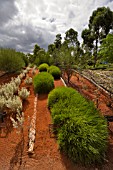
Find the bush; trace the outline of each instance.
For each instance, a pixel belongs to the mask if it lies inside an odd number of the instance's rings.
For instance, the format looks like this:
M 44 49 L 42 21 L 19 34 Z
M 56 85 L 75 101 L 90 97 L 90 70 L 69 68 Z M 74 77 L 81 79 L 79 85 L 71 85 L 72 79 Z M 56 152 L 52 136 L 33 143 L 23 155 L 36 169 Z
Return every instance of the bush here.
M 18 94 L 19 96 L 22 100 L 26 100 L 30 94 L 30 90 L 29 92 L 25 87 L 22 87 L 21 90 L 18 90 Z
M 100 117 L 99 111 L 97 111 L 93 103 L 88 101 L 84 98 L 75 90 L 71 88 L 65 87 L 61 87 L 53 90 L 49 93 L 48 100 L 48 105 L 51 109 L 51 116 L 52 114 L 53 123 L 59 127 L 56 130 L 57 135 L 60 148 L 62 150 L 67 153 L 67 154 L 73 161 L 83 163 L 83 164 L 100 163 L 105 158 L 105 154 L 107 147 L 107 139 L 108 135 L 107 128 L 107 123 L 105 119 L 101 116 Z
M 99 163 L 103 161 L 105 157 L 105 153 L 107 148 L 107 133 L 105 120 L 99 117 L 92 116 L 96 121 L 97 119 L 97 123 L 94 124 L 92 119 L 89 117 L 86 118 L 81 115 L 82 116 L 73 116 L 69 118 L 63 126 L 59 129 L 58 138 L 58 142 L 61 150 L 62 150 L 67 153 L 68 156 L 75 162 L 80 162 L 83 164 Z M 92 125 L 93 123 L 93 127 Z
M 33 80 L 33 83 L 35 91 L 35 92 L 40 94 L 41 93 L 47 93 L 51 91 L 54 87 L 54 79 L 52 75 L 46 72 L 41 72 L 43 73 L 37 74 L 38 75 L 34 76 Z
M 22 68 L 23 66 L 24 68 L 25 64 L 22 58 L 21 54 L 12 49 L 0 49 L 0 70 L 2 70 L 8 72 L 13 72 L 20 71 Z
M 71 88 L 65 87 L 59 87 L 57 88 L 56 88 L 49 93 L 48 100 L 48 107 L 53 107 L 54 104 L 60 100 L 64 100 L 68 98 L 70 101 L 71 97 L 71 94 L 72 96 L 74 92 L 75 94 L 75 90 Z
M 40 72 L 47 71 L 49 67 L 49 65 L 45 63 L 41 64 L 38 68 Z
M 48 72 L 55 78 L 53 79 L 60 79 L 61 74 L 61 70 L 56 66 L 51 66 L 48 68 Z

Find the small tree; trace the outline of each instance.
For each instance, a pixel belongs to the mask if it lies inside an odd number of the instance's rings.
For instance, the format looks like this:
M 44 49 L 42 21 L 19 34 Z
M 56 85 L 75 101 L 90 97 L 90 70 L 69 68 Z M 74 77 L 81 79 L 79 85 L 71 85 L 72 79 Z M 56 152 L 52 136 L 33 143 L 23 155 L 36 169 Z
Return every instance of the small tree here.
M 72 49 L 67 47 L 66 49 L 66 46 L 65 45 L 63 46 L 62 47 L 59 54 L 59 59 L 61 67 L 67 75 L 68 82 L 68 84 L 72 75 L 72 71 L 73 65 L 75 62 L 74 57 L 72 53 Z

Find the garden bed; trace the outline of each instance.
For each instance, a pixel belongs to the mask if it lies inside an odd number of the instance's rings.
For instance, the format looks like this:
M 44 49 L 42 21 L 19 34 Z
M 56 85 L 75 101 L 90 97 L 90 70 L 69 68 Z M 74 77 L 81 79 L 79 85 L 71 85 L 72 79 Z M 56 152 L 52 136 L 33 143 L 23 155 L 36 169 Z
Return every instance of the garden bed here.
M 8 134 L 7 138 L 0 138 L 0 169 L 5 170 L 11 170 L 15 169 L 26 170 L 38 170 L 36 169 L 45 170 L 94 170 L 97 168 L 98 170 L 102 169 L 103 170 L 112 170 L 113 168 L 113 123 L 110 123 L 109 146 L 107 156 L 108 154 L 107 161 L 102 166 L 98 167 L 99 166 L 88 167 L 86 168 L 80 165 L 73 164 L 63 153 L 60 153 L 57 142 L 55 138 L 51 138 L 49 131 L 49 126 L 52 122 L 50 112 L 48 109 L 47 104 L 47 97 L 49 97 L 45 94 L 43 95 L 39 95 L 37 103 L 37 109 L 36 132 L 36 137 L 34 150 L 34 154 L 32 155 L 28 155 L 27 150 L 28 152 L 28 131 L 31 119 L 33 114 L 34 108 L 34 98 L 35 98 L 33 86 L 30 86 L 30 95 L 28 98 L 28 100 L 23 103 L 24 105 L 25 122 L 24 123 L 24 136 L 25 140 L 24 142 L 24 146 L 23 146 L 21 141 L 20 134 L 16 133 L 16 130 L 11 129 L 13 130 Z M 79 82 L 76 76 L 72 76 L 71 81 L 78 89 L 81 93 L 89 99 L 94 100 L 96 97 L 96 86 L 93 85 L 88 81 L 82 77 L 79 77 Z M 98 107 L 103 115 L 108 114 L 112 115 L 113 114 L 111 109 L 110 108 L 106 106 L 106 101 L 108 100 L 107 96 L 105 96 L 98 91 L 99 95 L 99 103 Z M 60 86 L 64 86 L 64 85 L 61 80 L 56 80 L 54 83 L 56 87 Z M 24 81 L 22 81 L 21 87 L 25 86 Z M 28 76 L 32 76 L 31 71 Z M 95 103 L 96 105 L 96 101 L 94 101 Z M 1 83 L 1 78 L 0 81 Z

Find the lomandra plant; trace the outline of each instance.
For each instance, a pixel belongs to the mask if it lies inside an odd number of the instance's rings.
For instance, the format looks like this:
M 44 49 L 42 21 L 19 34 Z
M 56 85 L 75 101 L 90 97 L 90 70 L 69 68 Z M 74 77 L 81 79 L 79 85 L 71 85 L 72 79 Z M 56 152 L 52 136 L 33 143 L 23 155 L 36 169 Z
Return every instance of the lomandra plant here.
M 61 150 L 65 152 L 74 162 L 81 163 L 86 165 L 89 164 L 102 163 L 102 161 L 104 161 L 107 148 L 107 141 L 108 137 L 107 124 L 106 120 L 101 116 L 100 115 L 99 111 L 97 111 L 93 103 L 89 101 L 88 101 L 76 91 L 74 89 L 66 87 L 60 87 L 53 90 L 49 93 L 48 100 L 48 107 L 51 109 L 51 113 L 53 121 L 56 127 L 58 126 L 57 130 L 57 134 L 59 146 Z

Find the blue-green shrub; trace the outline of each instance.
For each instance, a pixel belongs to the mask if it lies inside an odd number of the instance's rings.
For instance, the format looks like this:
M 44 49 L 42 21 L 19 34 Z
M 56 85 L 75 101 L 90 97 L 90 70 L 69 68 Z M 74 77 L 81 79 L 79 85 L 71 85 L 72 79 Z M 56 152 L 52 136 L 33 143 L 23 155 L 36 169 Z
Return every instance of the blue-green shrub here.
M 46 72 L 42 72 L 38 74 L 33 78 L 33 82 L 35 93 L 40 93 L 38 94 L 45 93 L 49 93 L 54 87 L 54 79 L 52 75 Z

